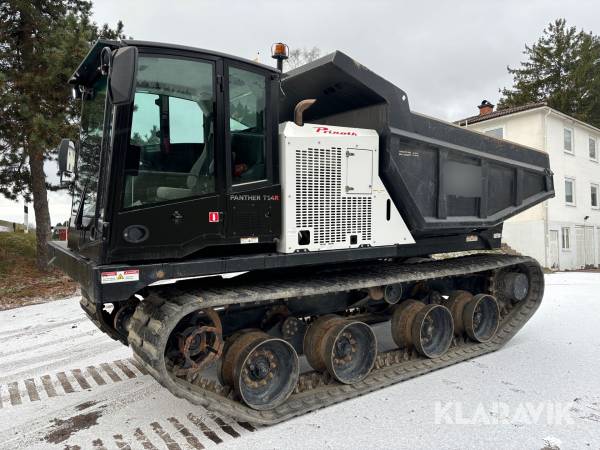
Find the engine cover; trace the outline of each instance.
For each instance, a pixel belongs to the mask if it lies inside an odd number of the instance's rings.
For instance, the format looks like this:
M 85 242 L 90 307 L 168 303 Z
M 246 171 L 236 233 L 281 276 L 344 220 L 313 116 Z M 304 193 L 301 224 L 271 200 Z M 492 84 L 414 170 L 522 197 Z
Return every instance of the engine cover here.
M 415 242 L 379 177 L 379 135 L 373 130 L 314 124 L 297 125 L 292 122 L 286 122 L 280 125 L 279 141 L 283 213 L 282 239 L 278 243 L 278 251 L 284 253 L 303 251 L 319 251 L 362 247 L 410 244 Z

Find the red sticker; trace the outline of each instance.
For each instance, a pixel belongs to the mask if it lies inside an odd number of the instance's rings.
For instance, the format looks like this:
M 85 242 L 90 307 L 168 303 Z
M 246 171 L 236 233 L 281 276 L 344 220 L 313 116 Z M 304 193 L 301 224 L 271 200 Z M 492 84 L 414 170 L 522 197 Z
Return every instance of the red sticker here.
M 209 222 L 211 223 L 215 223 L 219 222 L 220 218 L 219 217 L 219 212 L 209 212 Z

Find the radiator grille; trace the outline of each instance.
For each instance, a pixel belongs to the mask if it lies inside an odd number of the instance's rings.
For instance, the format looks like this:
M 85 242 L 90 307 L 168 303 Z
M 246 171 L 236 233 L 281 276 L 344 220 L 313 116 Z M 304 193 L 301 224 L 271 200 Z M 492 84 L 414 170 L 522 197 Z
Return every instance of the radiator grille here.
M 330 148 L 309 148 L 296 150 L 296 227 L 300 229 L 313 228 L 312 243 L 324 245 L 346 242 L 347 236 L 355 234 L 359 236 L 359 241 L 371 241 L 371 197 L 367 195 L 359 195 L 343 196 L 345 186 L 342 177 L 342 167 L 344 155 L 341 148 L 334 147 Z

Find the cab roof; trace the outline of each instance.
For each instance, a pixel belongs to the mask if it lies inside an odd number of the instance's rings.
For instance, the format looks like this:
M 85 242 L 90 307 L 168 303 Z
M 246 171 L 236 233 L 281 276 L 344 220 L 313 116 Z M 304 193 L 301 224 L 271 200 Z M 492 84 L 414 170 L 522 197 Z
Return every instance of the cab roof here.
M 90 50 L 73 74 L 69 80 L 69 84 L 87 85 L 91 84 L 96 77 L 100 54 L 103 48 L 108 46 L 112 49 L 129 46 L 164 49 L 167 50 L 178 50 L 219 57 L 248 64 L 274 73 L 280 73 L 276 68 L 247 59 L 219 52 L 188 46 L 173 44 L 148 41 L 134 40 L 122 40 L 122 41 L 103 39 L 98 39 L 92 46 Z

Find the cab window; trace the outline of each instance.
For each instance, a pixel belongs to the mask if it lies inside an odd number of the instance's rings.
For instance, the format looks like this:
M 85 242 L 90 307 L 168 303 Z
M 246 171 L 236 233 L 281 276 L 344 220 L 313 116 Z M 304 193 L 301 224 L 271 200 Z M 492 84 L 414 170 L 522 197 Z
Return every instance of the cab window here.
M 134 102 L 130 140 L 126 158 L 125 182 L 123 206 L 127 208 L 215 193 L 214 149 L 214 120 L 215 105 L 214 82 L 214 68 L 213 63 L 154 56 L 140 56 L 138 64 L 137 86 Z
M 228 71 L 229 87 L 229 127 L 232 164 L 232 181 L 234 185 L 267 179 L 266 178 L 265 135 L 266 113 L 266 80 L 264 75 L 230 66 Z
M 79 154 L 77 164 L 77 171 L 78 175 L 75 182 L 72 209 L 72 214 L 76 214 L 83 198 L 83 217 L 95 217 L 100 164 L 100 158 L 105 119 L 105 109 L 107 80 L 104 75 L 96 81 L 92 87 L 85 90 L 82 99 L 82 106 Z M 106 134 L 111 134 L 109 129 Z

